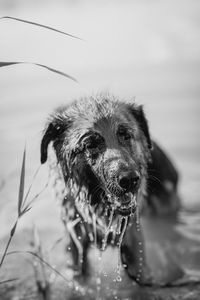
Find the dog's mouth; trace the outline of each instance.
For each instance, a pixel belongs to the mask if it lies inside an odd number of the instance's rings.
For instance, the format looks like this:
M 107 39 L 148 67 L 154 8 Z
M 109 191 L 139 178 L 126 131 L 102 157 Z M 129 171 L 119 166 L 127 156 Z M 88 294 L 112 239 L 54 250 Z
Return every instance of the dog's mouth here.
M 129 214 L 134 214 L 136 210 L 136 197 L 137 196 L 130 193 L 127 195 L 125 195 L 121 197 L 120 202 L 121 204 L 116 207 L 116 208 L 119 213 L 120 214 L 124 216 L 131 215 Z
M 122 196 L 117 200 L 115 200 L 116 210 L 119 214 L 123 216 L 127 216 L 135 213 L 136 209 L 136 204 L 137 206 L 136 199 L 136 195 L 131 193 L 128 193 Z
M 135 213 L 137 205 L 137 199 L 136 194 L 133 194 L 129 192 L 130 193 L 127 193 L 118 197 L 117 196 L 109 195 L 108 200 L 109 198 L 109 202 L 114 209 L 117 214 L 124 216 L 129 216 Z

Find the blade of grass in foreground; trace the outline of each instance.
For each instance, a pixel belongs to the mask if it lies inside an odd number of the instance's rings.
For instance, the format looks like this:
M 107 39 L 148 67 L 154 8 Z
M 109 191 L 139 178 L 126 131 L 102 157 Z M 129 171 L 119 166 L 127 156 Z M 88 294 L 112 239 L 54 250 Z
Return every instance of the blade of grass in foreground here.
M 33 176 L 32 180 L 27 192 L 26 193 L 25 197 L 24 195 L 23 203 L 26 203 L 27 198 L 28 198 L 30 192 L 34 181 L 40 169 L 41 165 L 37 168 L 37 169 Z
M 25 20 L 23 19 L 13 17 L 9 16 L 4 16 L 0 18 L 1 19 L 9 19 L 25 23 L 30 24 L 32 25 L 41 27 L 47 29 L 54 31 L 58 33 L 63 34 L 76 39 L 82 40 L 84 40 L 76 36 L 65 32 L 54 28 L 49 26 L 34 22 Z
M 22 164 L 20 176 L 20 181 L 18 197 L 18 215 L 15 223 L 10 232 L 10 236 L 8 241 L 7 243 L 1 259 L 0 262 L 0 269 L 2 265 L 6 256 L 7 252 L 11 242 L 16 230 L 18 222 L 19 219 L 22 214 L 22 207 L 24 191 L 25 175 L 25 168 L 26 150 L 26 145 L 24 148 Z
M 19 217 L 21 213 L 22 203 L 23 203 L 24 191 L 25 175 L 25 167 L 26 151 L 26 147 L 24 147 L 23 158 L 21 170 L 20 179 L 19 191 L 18 198 L 18 215 Z
M 47 187 L 49 183 L 49 179 L 45 185 L 44 185 L 43 189 L 32 198 L 32 200 L 31 200 L 27 203 L 26 204 L 26 200 L 28 196 L 28 194 L 31 188 L 31 185 L 28 191 L 27 196 L 26 198 L 25 196 L 23 203 L 23 207 L 21 212 L 21 216 L 25 213 L 29 211 L 32 207 L 33 202 L 35 202 L 35 201 L 43 192 Z
M 10 232 L 10 236 L 6 245 L 1 259 L 0 260 L 0 269 L 2 265 L 6 256 L 11 242 L 16 230 L 18 223 L 19 219 L 27 212 L 33 207 L 31 206 L 33 203 L 40 195 L 45 189 L 47 187 L 49 180 L 47 182 L 44 187 L 40 192 L 36 194 L 32 200 L 28 202 L 27 199 L 32 187 L 33 183 L 34 180 L 39 171 L 40 167 L 38 168 L 34 174 L 32 182 L 28 189 L 27 193 L 26 194 L 24 198 L 25 177 L 26 156 L 26 146 L 25 144 L 23 155 L 21 170 L 20 176 L 20 180 L 18 196 L 18 212 L 17 217 L 15 223 Z
M 12 251 L 8 253 L 7 254 L 7 255 L 20 254 L 29 254 L 35 257 L 43 263 L 50 269 L 59 276 L 66 282 L 69 284 L 70 282 L 65 276 L 56 269 L 53 267 L 52 267 L 50 263 L 49 263 L 41 257 L 38 254 L 28 250 L 24 251 Z
M 3 280 L 5 281 L 0 281 L 0 284 L 3 284 L 15 281 L 19 280 L 19 278 L 12 278 L 14 279 Z
M 14 225 L 10 232 L 10 236 L 8 241 L 7 243 L 1 259 L 0 264 L 0 269 L 2 265 L 7 254 L 7 252 L 13 237 L 17 226 L 18 221 L 18 217 L 17 220 Z
M 73 77 L 63 72 L 47 66 L 42 64 L 29 62 L 1 62 L 0 60 L 0 67 L 4 67 L 12 65 L 21 64 L 29 64 L 38 66 L 46 69 L 50 71 L 58 74 L 68 78 L 69 79 L 73 80 L 73 81 L 78 83 L 78 81 Z

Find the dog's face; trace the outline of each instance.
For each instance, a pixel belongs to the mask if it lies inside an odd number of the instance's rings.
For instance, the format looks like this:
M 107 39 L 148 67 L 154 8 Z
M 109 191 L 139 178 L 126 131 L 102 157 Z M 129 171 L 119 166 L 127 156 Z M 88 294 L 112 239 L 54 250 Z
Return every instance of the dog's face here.
M 41 146 L 41 162 L 44 163 L 47 158 L 47 148 L 49 143 L 53 140 L 53 145 L 56 152 L 58 161 L 62 169 L 65 182 L 70 178 L 76 185 L 85 187 L 88 191 L 89 205 L 105 207 L 114 209 L 117 214 L 125 216 L 129 215 L 135 211 L 137 198 L 138 194 L 145 191 L 147 172 L 147 164 L 150 157 L 151 140 L 149 134 L 147 122 L 143 112 L 142 107 L 102 97 L 96 98 L 82 99 L 65 108 L 61 108 L 54 113 L 49 123 L 43 138 Z

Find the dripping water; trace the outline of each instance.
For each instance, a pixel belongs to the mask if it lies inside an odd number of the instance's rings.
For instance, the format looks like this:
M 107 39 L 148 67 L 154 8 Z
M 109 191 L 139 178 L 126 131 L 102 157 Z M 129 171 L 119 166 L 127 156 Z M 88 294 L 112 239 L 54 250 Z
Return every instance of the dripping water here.
M 115 208 L 113 206 L 110 214 L 110 215 L 108 227 L 107 227 L 104 238 L 102 242 L 103 242 L 102 248 L 102 252 L 103 251 L 106 249 L 107 245 L 108 236 L 110 232 L 111 227 L 113 220 Z
M 142 240 L 139 240 L 138 243 L 138 250 L 139 254 L 138 252 L 139 260 L 137 270 L 136 277 L 136 281 L 139 282 L 140 282 L 142 278 L 143 262 L 143 244 Z M 139 211 L 138 206 L 136 209 L 135 219 L 136 225 L 136 231 L 139 233 L 141 230 L 140 226 Z
M 118 220 L 117 225 L 116 233 L 118 236 L 121 232 L 122 223 L 123 219 L 121 216 Z
M 133 212 L 133 207 L 135 211 L 136 210 L 137 212 L 137 197 L 135 194 L 132 201 L 133 203 L 131 209 L 131 216 L 134 216 L 135 212 L 134 210 Z
M 97 243 L 97 224 L 96 215 L 93 211 L 92 218 L 93 228 L 94 236 L 94 240 L 95 254 L 95 258 L 96 264 L 94 265 L 98 267 L 95 267 L 95 275 L 96 283 L 97 295 L 97 299 L 98 297 L 100 292 L 101 280 L 101 271 L 100 266 L 101 256 L 101 252 L 98 256 Z M 97 261 L 97 257 L 98 259 L 98 264 Z
M 121 233 L 119 238 L 118 247 L 118 257 L 116 273 L 117 273 L 116 281 L 118 281 L 118 282 L 122 280 L 121 277 L 120 271 L 121 267 L 121 247 L 123 239 L 128 223 L 128 216 L 124 217 L 121 217 L 120 220 L 119 224 L 120 222 Z
M 135 217 L 136 225 L 137 228 L 140 229 L 140 224 L 139 213 L 139 209 L 140 208 L 136 207 Z

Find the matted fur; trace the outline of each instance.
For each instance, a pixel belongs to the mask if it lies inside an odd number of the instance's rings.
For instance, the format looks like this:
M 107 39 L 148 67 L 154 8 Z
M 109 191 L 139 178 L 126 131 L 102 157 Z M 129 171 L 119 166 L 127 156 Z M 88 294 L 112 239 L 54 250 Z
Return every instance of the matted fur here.
M 78 100 L 66 106 L 58 108 L 49 118 L 41 145 L 41 162 L 44 163 L 47 159 L 49 142 L 52 142 L 57 161 L 53 168 L 57 174 L 57 181 L 61 183 L 62 188 L 60 187 L 63 209 L 63 220 L 69 232 L 70 237 L 74 267 L 84 275 L 89 274 L 89 268 L 87 260 L 87 251 L 90 244 L 95 241 L 102 250 L 109 243 L 120 247 L 122 261 L 127 265 L 126 269 L 130 277 L 141 283 L 145 277 L 144 272 L 145 264 L 141 264 L 141 260 L 145 260 L 144 253 L 139 256 L 137 251 L 144 252 L 140 249 L 142 244 L 142 235 L 135 214 L 139 207 L 148 197 L 147 183 L 149 170 L 149 166 L 153 165 L 151 157 L 152 144 L 146 118 L 142 107 L 135 103 L 122 101 L 110 95 L 99 95 Z M 174 191 L 177 185 L 173 181 Z

